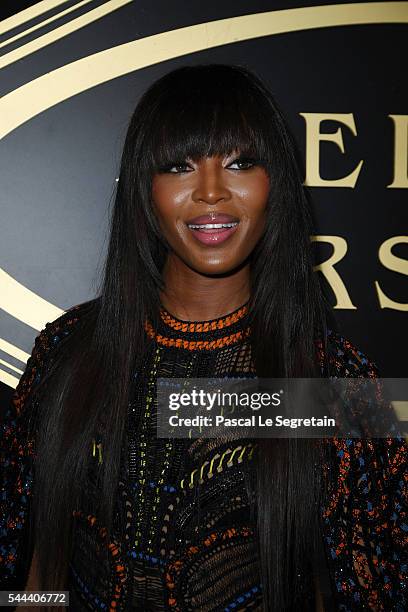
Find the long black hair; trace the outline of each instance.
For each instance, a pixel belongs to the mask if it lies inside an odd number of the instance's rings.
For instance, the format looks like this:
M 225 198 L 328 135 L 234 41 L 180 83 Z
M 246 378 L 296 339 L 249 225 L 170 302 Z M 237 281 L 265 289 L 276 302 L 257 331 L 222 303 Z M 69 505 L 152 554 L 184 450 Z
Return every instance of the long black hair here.
M 258 375 L 268 377 L 305 377 L 321 375 L 316 357 L 316 339 L 319 334 L 326 348 L 329 306 L 314 270 L 310 238 L 313 228 L 312 217 L 302 182 L 295 146 L 285 120 L 270 90 L 256 74 L 241 66 L 212 64 L 181 67 L 161 77 L 143 94 L 133 114 L 125 140 L 115 202 L 112 213 L 109 247 L 97 298 L 89 302 L 74 333 L 57 354 L 44 384 L 35 473 L 34 512 L 34 536 L 42 589 L 57 590 L 65 585 L 72 542 L 72 511 L 86 504 L 86 470 L 93 433 L 104 422 L 102 488 L 98 517 L 110 533 L 123 437 L 133 372 L 142 364 L 148 341 L 143 325 L 147 316 L 155 325 L 159 317 L 160 293 L 164 288 L 162 273 L 169 247 L 160 231 L 151 202 L 151 181 L 157 168 L 177 160 L 230 153 L 236 148 L 261 160 L 271 179 L 265 233 L 250 256 L 251 294 L 249 305 L 251 320 L 251 341 Z M 256 486 L 259 547 L 265 610 L 298 610 L 311 555 L 318 533 L 316 515 L 322 487 L 315 468 L 319 464 L 318 445 L 310 440 L 260 440 Z M 305 588 L 315 589 L 310 580 Z

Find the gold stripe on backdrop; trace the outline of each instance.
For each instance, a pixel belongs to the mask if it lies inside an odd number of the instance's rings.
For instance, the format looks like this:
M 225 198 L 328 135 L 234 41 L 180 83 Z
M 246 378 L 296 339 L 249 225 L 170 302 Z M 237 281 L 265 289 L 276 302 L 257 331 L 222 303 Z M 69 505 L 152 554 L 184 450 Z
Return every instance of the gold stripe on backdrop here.
M 161 33 L 113 47 L 69 63 L 39 77 L 6 94 L 0 101 L 0 138 L 4 137 L 42 112 L 74 96 L 113 79 L 161 62 L 225 45 L 262 37 L 321 28 L 370 24 L 408 23 L 408 2 L 368 2 L 307 7 L 272 11 L 230 18 L 199 24 Z M 34 293 L 0 269 L 0 307 L 11 315 L 36 329 L 40 329 L 64 311 Z M 0 60 L 1 68 L 29 55 L 117 9 L 126 4 L 131 0 L 113 0 L 106 3 L 3 56 Z M 1 31 L 12 28 L 10 18 L 0 24 Z M 58 6 L 58 2 L 51 3 L 42 2 L 32 8 L 48 5 Z M 0 370 L 0 380 L 10 384 L 2 377 L 5 373 Z M 30 18 L 24 10 L 26 21 Z
M 365 24 L 408 23 L 408 2 L 367 2 L 363 3 L 331 5 L 274 11 L 229 18 L 190 26 L 154 35 L 119 45 L 66 64 L 27 83 L 5 95 L 0 101 L 0 139 L 40 113 L 71 97 L 98 85 L 142 68 L 175 58 L 224 45 L 261 37 L 319 28 Z M 56 42 L 60 27 L 50 33 Z M 1 59 L 7 61 L 8 54 Z M 72 21 L 67 26 L 72 27 Z
M 0 349 L 9 355 L 22 362 L 25 364 L 30 355 L 24 351 L 7 341 L 0 338 Z
M 0 36 L 6 32 L 18 27 L 27 22 L 67 2 L 69 0 L 44 0 L 12 16 L 5 19 L 0 22 Z
M 42 329 L 46 322 L 54 320 L 64 312 L 64 311 L 46 300 L 20 283 L 0 268 L 0 285 L 1 289 L 0 300 L 0 308 L 18 320 L 23 322 L 36 330 Z
M 4 370 L 0 369 L 0 381 L 13 389 L 15 389 L 16 388 L 19 381 L 20 380 Z
M 0 48 L 1 48 L 15 42 L 21 38 L 26 36 L 39 29 L 59 19 L 89 3 L 94 0 L 83 0 L 80 2 L 72 6 L 33 26 L 15 35 L 0 43 Z
M 131 0 L 110 0 L 96 8 L 45 34 L 6 54 L 0 58 L 0 69 L 17 61 L 72 33 L 75 32 L 117 10 L 125 5 L 133 1 Z
M 0 358 L 0 364 L 4 365 L 8 368 L 20 374 L 21 376 L 23 373 L 23 371 L 11 364 L 4 360 Z

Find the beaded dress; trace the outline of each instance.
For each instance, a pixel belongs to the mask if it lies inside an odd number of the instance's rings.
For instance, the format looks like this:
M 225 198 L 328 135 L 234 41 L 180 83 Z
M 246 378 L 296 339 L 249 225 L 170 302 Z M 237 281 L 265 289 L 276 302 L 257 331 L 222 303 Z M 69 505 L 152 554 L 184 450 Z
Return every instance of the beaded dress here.
M 75 511 L 75 545 L 69 568 L 70 608 L 74 610 L 125 610 L 202 611 L 263 610 L 255 527 L 256 519 L 247 488 L 256 456 L 256 443 L 250 440 L 206 439 L 158 439 L 156 435 L 156 378 L 246 377 L 255 373 L 250 349 L 247 304 L 227 315 L 211 321 L 189 322 L 178 320 L 163 308 L 157 330 L 146 320 L 146 332 L 152 341 L 143 366 L 134 376 L 132 399 L 129 403 L 114 515 L 115 537 L 110 543 L 97 516 L 82 508 Z M 343 611 L 368 610 L 401 612 L 407 608 L 406 527 L 406 486 L 407 444 L 401 437 L 373 442 L 354 439 L 331 440 L 337 461 L 334 489 L 327 506 L 321 509 L 322 543 L 334 609 Z M 12 582 L 25 546 L 24 536 L 34 475 L 33 470 L 34 445 L 26 439 L 26 417 L 30 411 L 41 409 L 41 401 L 29 401 L 36 383 L 45 375 L 50 358 L 62 338 L 69 335 L 81 315 L 82 305 L 77 305 L 46 326 L 36 340 L 30 360 L 2 422 L 4 477 L 1 484 L 0 551 L 1 588 L 6 589 Z M 335 332 L 329 332 L 330 362 L 334 376 L 379 376 L 374 364 L 348 341 Z M 90 452 L 89 497 L 98 496 L 98 467 L 103 460 L 103 445 L 96 435 Z M 323 357 L 323 347 L 316 341 L 317 352 Z

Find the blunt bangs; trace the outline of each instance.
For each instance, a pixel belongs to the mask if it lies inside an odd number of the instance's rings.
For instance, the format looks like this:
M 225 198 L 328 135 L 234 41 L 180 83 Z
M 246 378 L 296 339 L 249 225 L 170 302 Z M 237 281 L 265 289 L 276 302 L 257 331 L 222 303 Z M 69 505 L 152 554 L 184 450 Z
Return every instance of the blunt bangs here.
M 255 158 L 266 166 L 270 165 L 273 116 L 262 93 L 249 83 L 240 71 L 219 65 L 215 71 L 213 65 L 209 71 L 206 66 L 190 68 L 184 67 L 164 77 L 168 82 L 161 96 L 156 102 L 148 132 L 152 171 L 157 172 L 163 167 L 175 162 L 184 162 L 188 159 L 195 161 L 207 156 L 228 155 L 237 150 L 241 153 Z

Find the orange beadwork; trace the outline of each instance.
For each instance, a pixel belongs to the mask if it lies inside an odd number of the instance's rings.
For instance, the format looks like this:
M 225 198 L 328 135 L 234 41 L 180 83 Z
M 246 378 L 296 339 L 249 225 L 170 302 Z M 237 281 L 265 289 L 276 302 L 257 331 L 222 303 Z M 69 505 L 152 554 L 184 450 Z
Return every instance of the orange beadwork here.
M 203 541 L 199 545 L 189 546 L 184 552 L 184 558 L 171 561 L 165 574 L 166 587 L 170 592 L 168 603 L 178 612 L 182 612 L 182 607 L 178 604 L 176 596 L 174 592 L 177 582 L 176 578 L 183 569 L 185 565 L 189 560 L 211 544 L 222 543 L 226 540 L 231 540 L 251 537 L 254 533 L 252 529 L 247 526 L 241 526 L 236 528 L 232 527 L 220 532 L 213 532 L 207 535 Z
M 230 315 L 210 321 L 204 322 L 184 322 L 176 319 L 162 307 L 160 310 L 160 315 L 163 321 L 168 325 L 178 331 L 187 332 L 202 332 L 213 331 L 217 329 L 222 329 L 231 325 L 245 316 L 248 311 L 248 305 L 243 305 L 240 309 Z
M 84 512 L 80 510 L 74 510 L 72 514 L 74 518 L 85 520 L 92 527 L 97 528 L 98 533 L 112 557 L 112 567 L 114 570 L 116 579 L 116 583 L 114 587 L 114 592 L 111 596 L 111 601 L 109 605 L 109 610 L 115 610 L 117 607 L 117 603 L 122 596 L 123 584 L 126 580 L 126 566 L 121 560 L 118 546 L 112 542 L 107 542 L 107 531 L 105 527 L 98 527 L 98 520 L 95 515 L 90 514 L 86 516 Z
M 200 529 L 195 533 L 191 517 L 179 534 L 195 534 L 173 547 L 171 531 L 187 505 L 217 486 L 230 467 L 232 476 L 237 465 L 250 458 L 253 450 L 246 445 L 229 453 L 210 448 L 183 468 L 170 473 L 174 446 L 161 445 L 155 435 L 148 437 L 144 428 L 141 434 L 134 424 L 154 424 L 153 388 L 156 377 L 161 374 L 171 377 L 173 373 L 187 376 L 253 371 L 251 351 L 234 343 L 249 327 L 244 306 L 229 318 L 198 324 L 178 321 L 172 317 L 159 318 L 156 330 L 158 347 L 153 345 L 143 378 L 137 372 L 138 401 L 130 405 L 135 443 L 131 448 L 130 466 L 137 479 L 136 496 L 127 532 L 138 540 L 134 548 L 135 558 L 121 557 L 125 550 L 107 541 L 107 531 L 92 514 L 74 513 L 89 523 L 92 538 L 107 548 L 113 583 L 104 604 L 107 610 L 120 610 L 127 579 L 131 583 L 133 567 L 139 567 L 139 554 L 147 581 L 162 571 L 163 583 L 158 581 L 153 596 L 159 596 L 161 605 L 172 611 L 184 609 L 183 589 L 200 563 L 210 560 L 213 554 L 238 544 L 247 544 L 254 535 L 244 526 L 223 523 L 222 534 L 212 522 L 225 514 L 224 505 L 206 517 L 200 515 Z M 407 444 L 402 439 L 368 440 L 334 438 L 325 441 L 333 457 L 333 463 L 321 465 L 331 484 L 330 494 L 321 512 L 323 539 L 334 596 L 339 609 L 373 609 L 379 612 L 407 609 L 405 552 L 407 543 L 406 521 L 407 493 Z M 47 365 L 60 338 L 69 335 L 85 305 L 71 310 L 41 332 L 9 408 L 5 412 L 0 446 L 6 451 L 4 486 L 0 492 L 0 534 L 4 534 L 0 557 L 0 577 L 10 581 L 13 577 L 19 556 L 24 547 L 20 545 L 33 483 L 31 473 L 35 446 L 33 437 L 27 438 L 25 410 L 29 416 L 37 384 L 47 372 Z M 331 374 L 338 377 L 361 377 L 378 378 L 379 374 L 374 364 L 351 343 L 336 332 L 329 332 L 327 348 Z M 228 493 L 232 506 L 238 510 L 245 502 L 238 487 Z M 152 599 L 141 587 L 137 610 L 151 607 Z M 317 341 L 317 357 L 322 369 L 326 358 L 322 342 Z M 250 558 L 243 554 L 244 572 L 251 572 Z M 130 502 L 130 494 L 117 497 L 121 504 Z M 184 354 L 166 347 L 186 348 L 191 351 Z M 211 356 L 206 348 L 223 348 Z M 182 450 L 173 456 L 183 458 L 186 453 Z M 217 585 L 216 576 L 211 572 L 211 581 Z M 230 596 L 222 586 L 221 596 Z M 92 461 L 92 469 L 97 468 L 97 461 Z M 254 570 L 253 585 L 258 578 Z M 241 529 L 236 537 L 233 529 Z M 149 507 L 144 500 L 153 501 Z
M 235 333 L 212 341 L 190 341 L 179 338 L 175 339 L 166 337 L 156 333 L 153 327 L 149 321 L 145 321 L 145 329 L 150 338 L 155 339 L 158 344 L 168 347 L 173 347 L 182 348 L 193 351 L 196 350 L 212 350 L 233 344 L 243 340 L 250 335 L 250 326 L 243 330 Z

